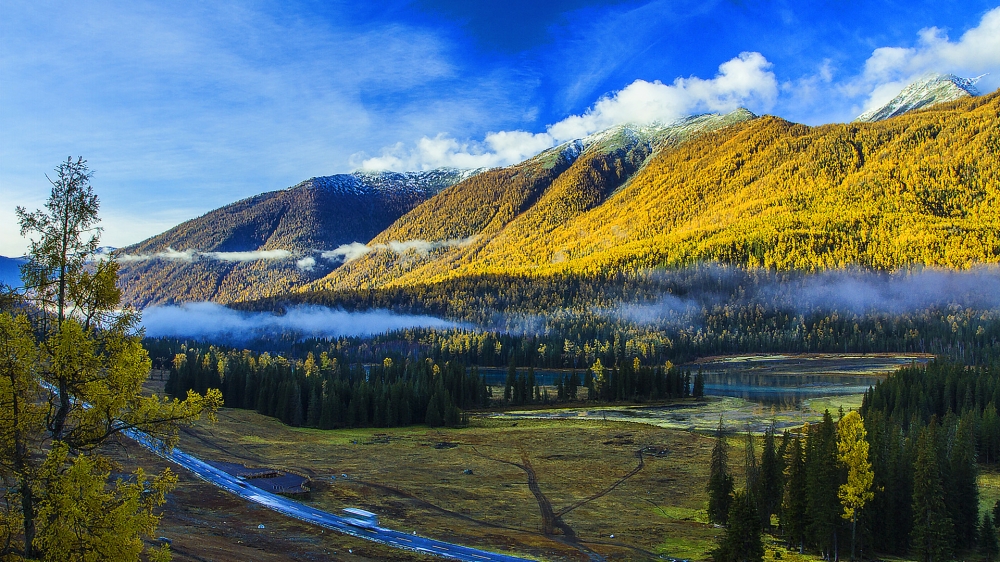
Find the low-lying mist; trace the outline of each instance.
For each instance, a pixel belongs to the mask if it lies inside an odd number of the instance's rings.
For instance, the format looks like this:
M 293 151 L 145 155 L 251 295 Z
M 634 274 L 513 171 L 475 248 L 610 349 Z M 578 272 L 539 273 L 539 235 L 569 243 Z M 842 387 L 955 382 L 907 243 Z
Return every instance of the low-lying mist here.
M 839 270 L 815 273 L 780 273 L 719 266 L 701 266 L 694 272 L 656 272 L 651 276 L 665 287 L 660 294 L 647 294 L 637 302 L 625 303 L 607 310 L 606 315 L 628 322 L 646 325 L 686 325 L 697 324 L 704 311 L 727 304 L 756 305 L 773 310 L 785 310 L 800 314 L 835 312 L 856 315 L 891 315 L 908 314 L 934 308 L 960 307 L 981 310 L 1000 310 L 1000 268 L 983 266 L 966 270 L 922 269 L 889 273 L 858 270 Z
M 318 306 L 302 305 L 288 309 L 284 314 L 269 312 L 241 312 L 212 302 L 196 302 L 177 305 L 151 307 L 143 311 L 142 323 L 147 337 L 165 337 L 231 341 L 246 341 L 263 338 L 330 338 L 374 335 L 401 329 L 418 327 L 443 329 L 457 327 L 456 323 L 432 316 L 399 314 L 384 310 L 372 310 L 360 312 L 350 312 Z

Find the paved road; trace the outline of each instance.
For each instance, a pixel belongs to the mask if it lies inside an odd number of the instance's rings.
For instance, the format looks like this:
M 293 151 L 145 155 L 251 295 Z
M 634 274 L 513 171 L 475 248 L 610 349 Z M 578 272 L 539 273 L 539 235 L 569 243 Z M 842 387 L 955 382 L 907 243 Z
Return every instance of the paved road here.
M 507 562 L 528 560 L 508 555 L 500 554 L 436 540 L 381 527 L 367 528 L 349 524 L 348 519 L 302 504 L 291 499 L 261 490 L 176 448 L 166 451 L 161 442 L 139 431 L 130 430 L 123 433 L 156 454 L 185 468 L 200 478 L 230 493 L 288 516 L 345 534 L 397 548 L 464 561 L 500 561 Z

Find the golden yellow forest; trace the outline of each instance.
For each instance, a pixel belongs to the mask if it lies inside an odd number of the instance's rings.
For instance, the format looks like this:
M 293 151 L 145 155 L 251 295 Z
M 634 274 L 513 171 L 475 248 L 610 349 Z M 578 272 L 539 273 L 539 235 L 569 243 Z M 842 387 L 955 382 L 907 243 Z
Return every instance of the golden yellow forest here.
M 810 127 L 771 116 L 740 120 L 727 127 L 702 133 L 685 142 L 668 143 L 649 157 L 632 147 L 590 149 L 570 165 L 560 165 L 547 153 L 517 166 L 483 173 L 448 189 L 413 209 L 373 240 L 438 240 L 474 237 L 469 243 L 420 254 L 374 251 L 304 288 L 362 288 L 427 283 L 460 276 L 490 274 L 546 275 L 564 273 L 604 273 L 709 261 L 780 269 L 813 270 L 855 266 L 889 271 L 918 264 L 963 268 L 1000 259 L 1000 93 L 945 104 L 881 122 L 838 124 Z

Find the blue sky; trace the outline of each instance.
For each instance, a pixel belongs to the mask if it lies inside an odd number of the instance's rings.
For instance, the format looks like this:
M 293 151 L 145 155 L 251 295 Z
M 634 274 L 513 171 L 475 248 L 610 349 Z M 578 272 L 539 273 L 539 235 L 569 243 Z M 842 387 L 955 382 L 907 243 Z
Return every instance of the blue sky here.
M 25 250 L 14 223 L 13 206 L 39 207 L 49 192 L 44 174 L 70 155 L 88 158 L 102 205 L 106 244 L 120 246 L 138 241 L 219 206 L 264 191 L 283 188 L 312 176 L 346 172 L 360 167 L 425 168 L 441 165 L 499 165 L 513 162 L 555 143 L 624 121 L 666 120 L 690 113 L 727 110 L 740 106 L 809 124 L 846 121 L 926 72 L 950 72 L 969 77 L 990 72 L 979 84 L 984 93 L 1000 87 L 1000 7 L 994 2 L 754 1 L 749 0 L 648 2 L 619 0 L 347 2 L 56 2 L 3 0 L 0 13 L 0 255 L 17 255 Z

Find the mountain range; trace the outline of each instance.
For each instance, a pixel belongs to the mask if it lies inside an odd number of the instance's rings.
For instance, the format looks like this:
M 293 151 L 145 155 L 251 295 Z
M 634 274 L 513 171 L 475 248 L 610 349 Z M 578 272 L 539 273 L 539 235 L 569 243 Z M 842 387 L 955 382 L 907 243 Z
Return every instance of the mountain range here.
M 364 172 L 312 178 L 289 188 L 265 193 L 222 207 L 139 243 L 122 249 L 120 276 L 126 301 L 141 307 L 153 304 L 206 300 L 230 302 L 278 294 L 324 276 L 340 263 L 340 259 L 323 257 L 323 251 L 360 240 L 369 240 L 410 210 L 442 189 L 475 174 L 476 170 L 437 169 L 424 172 Z
M 711 261 L 783 269 L 823 269 L 854 266 L 888 270 L 920 264 L 961 268 L 1000 260 L 1000 170 L 993 156 L 1000 151 L 999 95 L 978 96 L 970 80 L 935 75 L 908 86 L 891 102 L 851 123 L 810 127 L 745 111 L 695 116 L 670 124 L 623 125 L 557 146 L 511 167 L 469 171 L 446 169 L 412 173 L 364 172 L 311 179 L 288 189 L 262 194 L 221 208 L 123 250 L 122 279 L 126 300 L 140 306 L 195 300 L 234 302 L 296 292 L 414 286 L 467 276 L 597 274 Z

